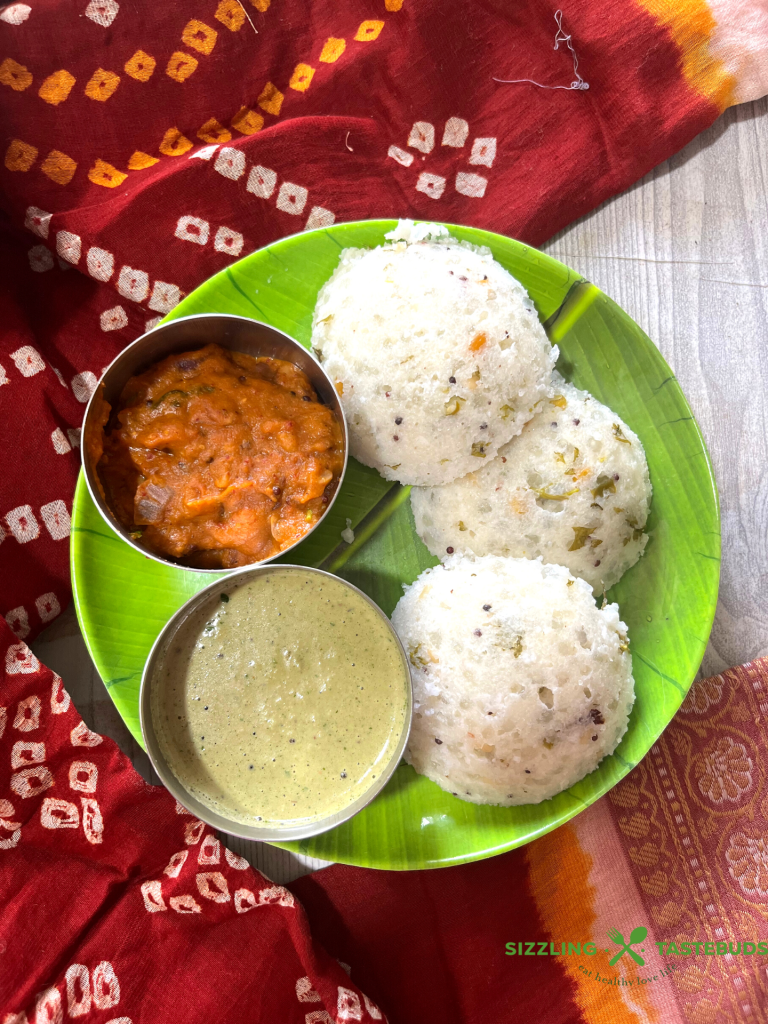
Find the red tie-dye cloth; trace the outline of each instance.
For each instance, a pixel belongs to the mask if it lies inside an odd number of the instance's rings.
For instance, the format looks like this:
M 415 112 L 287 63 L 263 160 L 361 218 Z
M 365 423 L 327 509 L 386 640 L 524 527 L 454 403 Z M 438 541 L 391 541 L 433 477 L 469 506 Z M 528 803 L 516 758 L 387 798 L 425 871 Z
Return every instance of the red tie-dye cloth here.
M 67 541 L 83 408 L 101 372 L 117 353 L 210 275 L 280 236 L 342 220 L 403 215 L 476 225 L 538 243 L 647 172 L 710 124 L 727 105 L 768 90 L 768 17 L 762 0 L 612 0 L 583 0 L 557 11 L 547 1 L 466 3 L 461 0 L 196 0 L 192 3 L 115 0 L 39 0 L 0 8 L 0 243 L 0 611 L 21 639 L 31 639 L 69 600 Z M 529 79 L 549 88 L 494 80 Z

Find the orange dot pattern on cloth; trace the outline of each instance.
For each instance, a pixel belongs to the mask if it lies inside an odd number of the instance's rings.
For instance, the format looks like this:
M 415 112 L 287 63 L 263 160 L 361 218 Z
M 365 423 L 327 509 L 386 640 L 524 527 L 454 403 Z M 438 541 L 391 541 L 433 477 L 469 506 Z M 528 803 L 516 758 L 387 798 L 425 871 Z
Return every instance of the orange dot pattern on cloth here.
M 77 163 L 68 155 L 57 150 L 53 150 L 48 155 L 43 162 L 41 166 L 42 172 L 51 180 L 60 185 L 67 185 L 72 179 L 77 168 Z
M 47 77 L 40 87 L 38 94 L 45 102 L 55 106 L 67 99 L 76 81 L 75 77 L 66 70 L 62 69 Z
M 143 50 L 138 49 L 126 63 L 124 67 L 125 73 L 138 81 L 143 82 L 148 81 L 154 72 L 156 65 L 156 60 Z

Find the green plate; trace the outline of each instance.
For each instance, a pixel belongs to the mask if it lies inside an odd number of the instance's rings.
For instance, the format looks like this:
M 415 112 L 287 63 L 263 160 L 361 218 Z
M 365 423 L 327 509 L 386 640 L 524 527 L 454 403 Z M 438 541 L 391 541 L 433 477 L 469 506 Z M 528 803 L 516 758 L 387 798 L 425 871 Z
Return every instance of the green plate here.
M 655 491 L 645 556 L 610 592 L 629 627 L 637 698 L 627 733 L 615 754 L 604 759 L 597 770 L 569 790 L 542 804 L 511 808 L 479 806 L 458 800 L 402 763 L 381 795 L 356 817 L 328 833 L 283 847 L 313 856 L 356 865 L 390 869 L 412 869 L 444 866 L 488 857 L 526 843 L 567 821 L 615 785 L 647 752 L 678 709 L 701 662 L 713 620 L 719 579 L 720 538 L 718 496 L 704 441 L 674 375 L 648 337 L 613 301 L 560 262 L 516 241 L 484 231 L 448 225 L 454 236 L 490 247 L 496 259 L 525 285 L 553 342 L 561 347 L 560 371 L 614 409 L 642 438 Z M 162 565 L 133 551 L 106 526 L 91 501 L 81 475 L 73 507 L 72 570 L 76 608 L 89 651 L 121 715 L 139 741 L 138 694 L 142 669 L 151 645 L 169 617 L 212 577 Z M 290 556 L 293 561 L 328 568 L 361 587 L 390 615 L 406 584 L 435 562 L 415 534 L 407 489 L 386 482 L 351 459 L 343 489 L 322 526 Z M 318 290 L 334 269 L 342 247 L 378 245 L 395 221 L 369 221 L 339 225 L 286 238 L 251 255 L 207 281 L 177 306 L 167 319 L 202 312 L 228 312 L 266 321 L 309 346 L 312 313 Z M 355 543 L 349 548 L 339 540 L 346 516 L 357 526 Z

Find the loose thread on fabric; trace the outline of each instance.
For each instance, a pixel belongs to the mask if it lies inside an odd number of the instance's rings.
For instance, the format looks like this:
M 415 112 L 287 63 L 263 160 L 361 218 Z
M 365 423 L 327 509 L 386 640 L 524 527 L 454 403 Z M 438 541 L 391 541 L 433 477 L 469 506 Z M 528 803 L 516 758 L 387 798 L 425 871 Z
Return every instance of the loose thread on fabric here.
M 347 131 L 345 139 L 345 145 L 347 150 L 351 152 L 354 152 L 354 148 L 349 145 L 349 141 L 350 131 Z
M 573 68 L 575 79 L 569 86 L 553 86 L 540 83 L 530 79 L 512 80 L 503 80 L 496 78 L 491 79 L 501 84 L 519 84 L 528 83 L 543 89 L 573 91 L 584 91 L 589 89 L 589 84 L 582 77 L 578 70 L 579 63 L 578 57 L 572 44 L 572 36 L 564 31 L 562 24 L 562 10 L 557 10 L 554 15 L 557 26 L 557 30 L 553 49 L 558 51 L 560 42 L 565 43 L 573 58 Z
M 241 0 L 237 0 L 238 4 L 242 9 L 255 34 L 259 35 L 258 34 L 258 30 L 256 30 L 255 26 Z

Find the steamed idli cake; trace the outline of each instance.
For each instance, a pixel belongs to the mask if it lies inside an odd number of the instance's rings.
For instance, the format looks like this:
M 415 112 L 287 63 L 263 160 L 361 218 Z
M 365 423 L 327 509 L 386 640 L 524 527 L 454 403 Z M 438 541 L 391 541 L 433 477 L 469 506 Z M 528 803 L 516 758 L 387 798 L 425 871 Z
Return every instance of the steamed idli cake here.
M 615 749 L 626 730 L 635 694 L 626 629 L 615 603 L 598 610 L 587 582 L 573 578 L 567 569 L 533 560 L 455 555 L 441 565 L 425 571 L 406 589 L 391 618 L 410 658 L 414 695 L 414 718 L 405 757 L 415 770 L 467 802 L 511 805 L 539 803 L 578 782 Z
M 349 429 L 351 454 L 364 464 L 376 468 L 386 479 L 415 484 L 444 484 L 492 459 L 499 447 L 520 432 L 546 395 L 557 350 L 552 348 L 524 287 L 493 259 L 490 250 L 456 240 L 440 225 L 415 225 L 405 222 L 387 236 L 392 241 L 375 249 L 347 249 L 341 253 L 339 265 L 319 293 L 313 321 L 312 349 L 339 390 Z
M 637 436 L 617 415 L 593 397 L 556 377 L 553 394 L 519 435 L 501 449 L 499 455 L 477 471 L 441 487 L 413 489 L 411 499 L 417 532 L 433 555 L 443 558 L 448 550 L 533 558 L 541 556 L 545 562 L 564 565 L 575 575 L 584 579 L 598 592 L 611 587 L 640 558 L 648 539 L 644 530 L 650 506 L 652 489 L 643 447 Z

